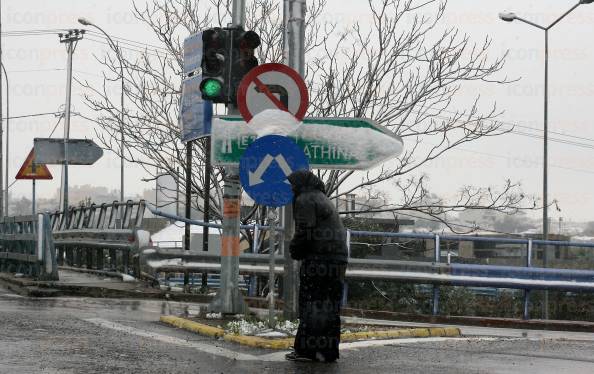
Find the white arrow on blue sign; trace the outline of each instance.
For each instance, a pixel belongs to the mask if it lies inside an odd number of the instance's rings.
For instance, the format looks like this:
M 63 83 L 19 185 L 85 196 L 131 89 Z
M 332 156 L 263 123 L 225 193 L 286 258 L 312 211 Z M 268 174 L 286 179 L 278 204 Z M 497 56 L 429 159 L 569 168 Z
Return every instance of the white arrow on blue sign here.
M 309 168 L 308 160 L 304 153 L 294 141 L 286 137 L 277 135 L 269 135 L 258 139 L 247 148 L 241 158 L 239 167 L 241 184 L 248 195 L 258 204 L 273 207 L 279 207 L 291 203 L 293 196 L 290 184 L 286 178 L 295 171 Z

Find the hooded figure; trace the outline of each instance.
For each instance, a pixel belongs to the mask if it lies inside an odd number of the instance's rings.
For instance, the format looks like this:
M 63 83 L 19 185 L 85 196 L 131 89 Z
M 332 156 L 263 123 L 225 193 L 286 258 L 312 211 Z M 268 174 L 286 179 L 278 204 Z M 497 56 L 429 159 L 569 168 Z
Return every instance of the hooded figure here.
M 287 359 L 306 359 L 319 361 L 332 362 L 339 358 L 340 326 L 340 306 L 343 290 L 344 276 L 348 259 L 346 244 L 346 232 L 334 207 L 326 195 L 324 183 L 314 174 L 306 169 L 295 172 L 288 177 L 294 193 L 293 205 L 295 221 L 295 233 L 290 245 L 290 254 L 293 259 L 302 261 L 300 269 L 299 312 L 300 322 L 294 345 L 295 352 L 287 355 Z

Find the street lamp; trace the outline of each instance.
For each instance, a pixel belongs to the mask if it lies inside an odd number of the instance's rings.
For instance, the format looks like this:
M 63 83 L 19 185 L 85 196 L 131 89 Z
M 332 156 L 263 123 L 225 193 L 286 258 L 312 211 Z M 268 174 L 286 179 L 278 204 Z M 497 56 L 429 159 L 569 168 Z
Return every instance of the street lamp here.
M 10 120 L 9 103 L 9 82 L 7 72 L 4 64 L 0 62 L 0 65 L 4 74 L 6 82 L 6 143 L 5 178 L 4 201 L 4 215 L 9 216 L 9 151 Z
M 499 18 L 504 21 L 509 22 L 517 20 L 542 30 L 545 31 L 545 74 L 544 81 L 545 85 L 544 94 L 544 131 L 543 162 L 543 217 L 542 221 L 543 231 L 543 240 L 548 240 L 548 163 L 548 68 L 549 46 L 548 34 L 549 30 L 572 12 L 581 5 L 586 4 L 592 4 L 594 0 L 580 0 L 580 1 L 549 25 L 545 27 L 517 16 L 515 13 L 506 11 L 499 13 Z M 544 318 L 548 319 L 548 292 L 545 292 L 545 299 L 543 303 Z M 548 249 L 546 245 L 543 254 L 543 261 L 545 268 L 548 263 Z
M 120 151 L 121 177 L 120 196 L 120 200 L 123 204 L 124 200 L 124 80 L 123 59 L 121 55 L 120 50 L 109 35 L 100 27 L 92 22 L 85 18 L 79 18 L 78 22 L 86 26 L 91 26 L 97 29 L 103 33 L 106 37 L 115 51 L 119 61 L 120 65 L 121 87 L 121 102 L 120 125 L 120 133 L 121 137 L 120 142 Z

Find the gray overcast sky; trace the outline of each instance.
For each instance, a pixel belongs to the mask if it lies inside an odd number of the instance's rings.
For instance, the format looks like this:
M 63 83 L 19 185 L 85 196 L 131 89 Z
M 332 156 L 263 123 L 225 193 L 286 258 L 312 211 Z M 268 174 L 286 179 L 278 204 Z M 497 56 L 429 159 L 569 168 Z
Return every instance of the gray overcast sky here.
M 550 131 L 573 136 L 573 137 L 550 133 L 551 138 L 580 144 L 566 144 L 550 141 L 550 182 L 549 197 L 559 199 L 561 212 L 551 211 L 550 216 L 576 220 L 594 220 L 594 169 L 591 165 L 594 142 L 594 129 L 590 120 L 594 114 L 594 107 L 591 103 L 594 90 L 594 79 L 590 68 L 594 61 L 594 50 L 588 36 L 594 35 L 594 5 L 583 5 L 551 31 L 550 85 Z M 479 42 L 489 35 L 493 40 L 492 56 L 510 49 L 506 72 L 509 77 L 521 77 L 521 81 L 504 86 L 485 85 L 468 87 L 455 105 L 460 109 L 479 92 L 486 107 L 494 102 L 505 112 L 500 120 L 535 129 L 517 128 L 519 132 L 542 136 L 544 66 L 543 62 L 544 32 L 518 22 L 506 23 L 498 20 L 497 13 L 506 9 L 542 24 L 547 24 L 576 3 L 570 0 L 450 0 L 442 26 L 456 26 Z M 431 177 L 431 191 L 452 197 L 462 184 L 485 185 L 499 185 L 507 178 L 521 181 L 526 193 L 542 196 L 542 139 L 513 134 L 504 136 L 472 143 L 439 159 L 423 170 Z M 66 74 L 64 70 L 66 59 L 65 47 L 59 44 L 57 35 L 19 37 L 3 37 L 3 59 L 9 73 L 12 115 L 57 111 L 64 102 Z M 144 26 L 134 19 L 131 12 L 132 2 L 127 0 L 77 1 L 69 0 L 2 0 L 2 31 L 79 27 L 75 20 L 82 15 L 89 18 L 114 35 L 145 42 L 154 42 L 154 38 Z M 48 116 L 33 119 L 12 120 L 11 125 L 11 179 L 32 147 L 32 138 L 47 136 L 57 120 Z M 71 184 L 94 184 L 119 189 L 119 160 L 107 153 L 94 167 L 73 167 Z M 92 58 L 92 53 L 101 54 L 107 46 L 88 39 L 80 43 L 75 55 L 74 68 L 76 77 L 98 82 L 101 68 Z M 358 21 L 363 24 L 370 21 L 365 1 L 329 0 L 326 17 L 343 25 Z M 151 186 L 140 181 L 142 171 L 129 167 L 126 178 L 129 193 L 138 193 Z M 72 124 L 72 137 L 93 137 L 89 122 L 74 117 Z M 40 194 L 47 197 L 59 187 L 59 168 L 52 167 L 56 180 L 38 183 Z M 17 182 L 11 192 L 17 196 L 30 196 L 30 182 Z M 74 84 L 74 110 L 83 110 L 80 88 Z M 112 94 L 120 95 L 115 86 Z

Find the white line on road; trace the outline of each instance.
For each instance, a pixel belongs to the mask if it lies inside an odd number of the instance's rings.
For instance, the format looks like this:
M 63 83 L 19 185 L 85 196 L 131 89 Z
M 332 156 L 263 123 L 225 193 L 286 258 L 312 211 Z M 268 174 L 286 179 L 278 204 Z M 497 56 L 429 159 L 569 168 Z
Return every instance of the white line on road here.
M 277 362 L 284 361 L 284 357 L 287 351 L 276 352 L 263 355 L 254 355 L 241 353 L 225 348 L 214 346 L 213 344 L 196 342 L 158 333 L 140 329 L 99 318 L 84 319 L 86 321 L 101 327 L 118 331 L 159 341 L 170 344 L 196 349 L 205 353 L 236 360 L 245 361 L 258 361 Z M 501 340 L 501 338 L 491 338 L 487 337 L 479 338 L 457 338 L 436 337 L 432 338 L 420 338 L 398 339 L 374 340 L 343 343 L 340 346 L 340 351 L 353 350 L 370 347 L 422 343 L 454 341 L 486 341 Z
M 195 342 L 189 341 L 171 336 L 161 334 L 124 325 L 99 318 L 84 319 L 86 321 L 101 327 L 123 332 L 130 334 L 155 340 L 170 344 L 192 348 L 206 353 L 231 359 L 246 361 L 282 361 L 284 357 L 280 359 L 264 359 L 259 356 L 241 353 L 220 347 L 217 347 L 212 344 Z
M 22 296 L 17 294 L 13 294 L 3 293 L 4 294 L 0 294 L 0 297 L 7 298 L 25 298 Z

